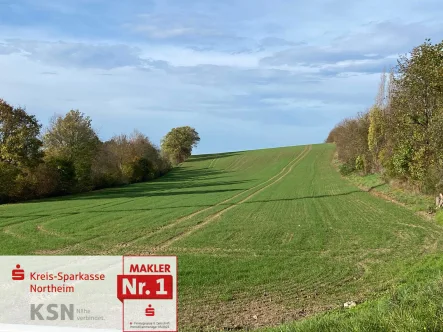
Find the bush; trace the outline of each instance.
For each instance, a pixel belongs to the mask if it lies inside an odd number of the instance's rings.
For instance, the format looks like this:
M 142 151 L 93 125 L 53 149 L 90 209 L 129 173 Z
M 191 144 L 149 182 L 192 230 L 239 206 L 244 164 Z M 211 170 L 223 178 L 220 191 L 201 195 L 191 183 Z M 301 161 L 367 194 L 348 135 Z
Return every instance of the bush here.
M 0 204 L 10 202 L 13 194 L 14 189 L 16 184 L 15 181 L 17 177 L 20 173 L 19 169 L 8 163 L 0 162 Z
M 351 162 L 356 169 L 366 174 L 373 171 L 382 172 L 385 177 L 410 182 L 424 194 L 435 194 L 443 191 L 443 136 L 441 130 L 443 123 L 443 78 L 441 74 L 443 69 L 443 41 L 437 44 L 433 44 L 427 39 L 423 44 L 413 49 L 409 55 L 400 56 L 397 66 L 391 70 L 388 81 L 385 73 L 383 73 L 375 105 L 371 107 L 369 112 L 342 121 L 333 128 L 326 141 L 335 143 L 339 160 L 348 166 L 343 166 L 342 175 L 351 172 Z
M 340 174 L 344 176 L 348 175 L 355 171 L 355 167 L 353 165 L 344 163 L 346 164 L 341 164 L 339 167 Z
M 57 169 L 49 164 L 43 163 L 36 167 L 32 174 L 34 181 L 33 181 L 35 188 L 34 192 L 37 197 L 46 197 L 51 196 L 56 194 L 58 189 L 60 185 L 60 176 Z
M 76 183 L 75 172 L 75 168 L 73 162 L 62 158 L 50 158 L 47 162 L 48 166 L 53 169 L 57 171 L 58 185 L 56 191 L 57 194 L 67 194 L 75 192 Z

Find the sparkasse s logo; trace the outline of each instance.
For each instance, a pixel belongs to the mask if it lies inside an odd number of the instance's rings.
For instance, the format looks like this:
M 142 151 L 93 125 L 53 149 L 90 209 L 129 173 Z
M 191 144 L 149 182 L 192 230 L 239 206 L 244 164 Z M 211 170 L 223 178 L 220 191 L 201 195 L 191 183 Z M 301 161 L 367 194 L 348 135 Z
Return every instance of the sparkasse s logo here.
M 25 279 L 25 273 L 24 269 L 21 268 L 20 264 L 17 264 L 15 269 L 12 270 L 12 280 L 17 281 L 21 281 Z

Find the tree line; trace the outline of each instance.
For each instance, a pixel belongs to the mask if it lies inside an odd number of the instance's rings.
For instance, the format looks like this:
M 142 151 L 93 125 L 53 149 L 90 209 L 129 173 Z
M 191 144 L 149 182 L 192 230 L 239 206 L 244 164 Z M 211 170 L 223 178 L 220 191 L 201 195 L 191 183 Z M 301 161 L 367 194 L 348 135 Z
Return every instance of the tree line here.
M 341 162 L 340 170 L 344 175 L 356 171 L 364 174 L 373 173 L 381 173 L 386 180 L 395 179 L 406 186 L 425 193 L 432 194 L 443 192 L 443 41 L 435 45 L 428 38 L 424 43 L 416 47 L 408 54 L 400 56 L 395 67 L 391 69 L 389 74 L 383 72 L 374 105 L 367 111 L 343 120 L 333 128 L 325 141 L 336 143 L 338 157 Z
M 153 144 L 148 137 L 136 130 L 130 135 L 125 134 L 117 135 L 106 141 L 101 141 L 92 126 L 91 118 L 77 110 L 72 110 L 63 116 L 54 116 L 43 133 L 42 126 L 34 115 L 28 114 L 24 108 L 14 107 L 0 98 L 0 203 L 13 202 L 39 198 L 77 193 L 155 179 L 167 173 L 176 165 L 186 160 L 200 140 L 198 133 L 189 126 L 174 128 L 162 139 L 160 148 Z

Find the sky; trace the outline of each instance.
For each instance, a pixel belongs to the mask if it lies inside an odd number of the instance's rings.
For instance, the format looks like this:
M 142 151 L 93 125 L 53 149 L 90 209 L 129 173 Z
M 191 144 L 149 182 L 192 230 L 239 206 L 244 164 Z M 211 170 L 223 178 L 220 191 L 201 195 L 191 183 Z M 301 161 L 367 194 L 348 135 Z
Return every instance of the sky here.
M 102 140 L 137 129 L 145 134 L 156 144 L 173 127 L 188 125 L 196 129 L 202 138 L 195 154 L 257 149 L 323 142 L 334 125 L 342 119 L 366 110 L 374 101 L 382 71 L 396 64 L 396 59 L 429 38 L 435 43 L 443 40 L 443 2 L 439 0 L 373 0 L 369 1 L 339 0 L 288 1 L 284 0 L 0 0 L 0 97 L 15 106 L 23 106 L 45 126 L 54 114 L 64 114 L 72 109 L 78 109 L 92 118 L 93 125 Z

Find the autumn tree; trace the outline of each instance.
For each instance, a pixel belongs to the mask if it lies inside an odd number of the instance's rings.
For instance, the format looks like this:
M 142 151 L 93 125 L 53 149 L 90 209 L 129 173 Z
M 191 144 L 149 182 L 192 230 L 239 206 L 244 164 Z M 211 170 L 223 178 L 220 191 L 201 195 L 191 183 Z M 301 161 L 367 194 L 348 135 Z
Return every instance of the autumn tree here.
M 140 182 L 149 180 L 165 174 L 169 170 L 170 165 L 161 154 L 160 150 L 151 142 L 147 136 L 135 130 L 131 135 L 122 134 L 113 137 L 101 146 L 97 155 L 96 161 L 93 166 L 94 177 L 103 185 L 107 184 Z
M 192 149 L 197 146 L 197 145 L 200 140 L 199 136 L 195 129 L 188 126 L 174 128 L 162 139 L 161 146 L 162 151 L 167 155 L 173 164 L 178 164 L 183 162 L 192 155 Z
M 397 74 L 394 79 L 395 87 L 392 100 L 393 128 L 392 136 L 395 141 L 395 147 L 392 160 L 393 168 L 396 174 L 410 179 L 420 184 L 423 190 L 433 192 L 432 188 L 438 180 L 438 171 L 443 165 L 443 153 L 441 149 L 441 128 L 443 113 L 443 42 L 434 45 L 427 39 L 423 44 L 413 49 L 409 56 L 400 56 L 397 67 Z
M 56 116 L 52 119 L 49 127 L 43 138 L 45 152 L 52 161 L 59 164 L 59 168 L 62 173 L 71 174 L 71 168 L 74 168 L 74 179 L 78 184 L 77 190 L 80 191 L 90 189 L 90 174 L 92 163 L 100 143 L 98 136 L 92 127 L 91 118 L 76 110 L 71 110 L 64 116 Z
M 34 116 L 30 115 L 22 108 L 17 108 L 13 107 L 0 98 L 0 203 L 8 202 L 14 199 L 20 198 L 25 189 L 28 193 L 33 190 L 27 180 L 30 173 L 41 163 L 42 153 L 41 149 L 42 143 L 38 137 L 40 133 L 41 126 Z
M 41 126 L 38 122 L 35 116 L 30 115 L 22 108 L 15 108 L 8 104 L 4 100 L 0 99 L 0 162 L 11 164 L 20 168 L 23 167 L 35 166 L 41 161 L 42 153 L 41 149 L 42 143 L 38 137 L 40 133 Z
M 384 70 L 383 72 L 380 81 L 379 87 L 374 106 L 372 106 L 368 113 L 369 126 L 368 131 L 368 146 L 374 171 L 380 171 L 380 161 L 383 157 L 383 148 L 386 137 L 387 106 L 389 95 L 389 86 L 386 85 L 387 76 Z
M 150 180 L 166 174 L 171 168 L 170 162 L 161 150 L 151 142 L 147 136 L 137 131 L 129 135 L 122 134 L 114 137 L 106 142 L 101 142 L 93 128 L 91 118 L 76 110 L 72 110 L 64 116 L 54 116 L 42 140 L 38 139 L 41 127 L 34 116 L 28 115 L 23 108 L 15 108 L 0 99 L 0 203 L 14 202 L 43 197 L 54 196 Z
M 142 180 L 145 181 L 156 177 L 165 174 L 169 170 L 170 166 L 168 162 L 161 153 L 160 149 L 151 142 L 148 137 L 141 133 L 136 130 L 132 134 L 130 138 L 131 143 L 132 147 L 132 154 L 136 157 L 135 161 L 138 165 L 138 167 L 142 172 Z
M 372 171 L 382 171 L 385 177 L 398 179 L 403 183 L 427 193 L 438 193 L 443 191 L 443 136 L 441 132 L 443 125 L 443 42 L 433 44 L 427 39 L 423 44 L 416 47 L 407 55 L 400 56 L 397 66 L 390 71 L 389 78 L 383 74 L 374 106 L 370 108 L 368 115 L 367 142 L 373 165 Z M 343 121 L 332 130 L 328 137 L 327 141 L 336 143 L 340 160 L 350 166 L 357 153 L 360 157 L 363 150 L 356 150 L 360 143 L 355 144 L 355 139 L 360 137 L 358 129 L 366 126 L 363 118 Z M 361 165 L 362 158 L 357 157 L 356 164 Z
M 111 187 L 116 185 L 123 184 L 121 168 L 119 167 L 118 156 L 116 155 L 111 142 L 109 141 L 100 144 L 96 155 L 92 164 L 91 171 L 92 180 L 95 188 L 102 188 Z
M 370 172 L 372 165 L 370 154 L 368 147 L 368 139 L 369 117 L 367 112 L 363 113 L 360 113 L 355 117 L 342 120 L 332 131 L 333 135 L 330 135 L 330 139 L 333 139 L 336 144 L 338 157 L 344 164 L 344 172 L 348 173 L 355 170 L 365 173 Z
M 155 168 L 154 166 L 157 152 L 153 145 L 146 136 L 135 130 L 130 136 L 124 134 L 113 137 L 108 143 L 108 149 L 114 154 L 117 165 L 122 175 L 124 182 L 128 183 L 145 181 L 154 178 Z

